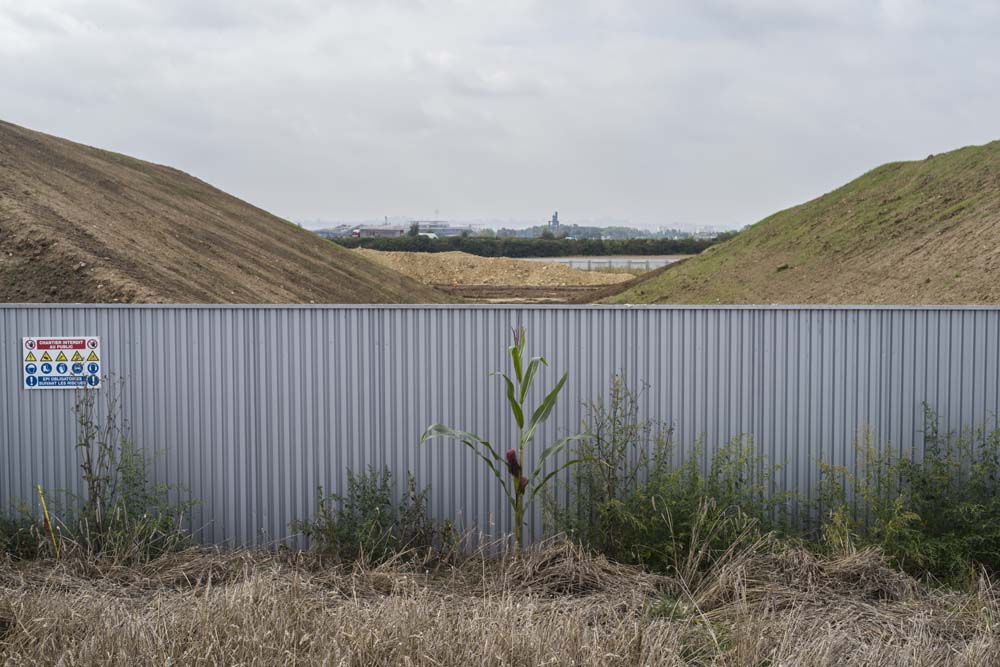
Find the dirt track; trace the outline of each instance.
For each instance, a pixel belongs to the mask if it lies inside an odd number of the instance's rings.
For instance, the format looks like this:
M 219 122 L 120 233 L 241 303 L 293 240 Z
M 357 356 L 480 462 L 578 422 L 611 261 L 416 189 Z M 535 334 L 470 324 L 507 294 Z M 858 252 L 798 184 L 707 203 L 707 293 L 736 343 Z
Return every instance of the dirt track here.
M 586 303 L 594 301 L 602 293 L 602 286 L 578 286 L 556 287 L 533 286 L 519 287 L 514 286 L 468 285 L 459 286 L 437 285 L 436 288 L 450 295 L 475 303 Z

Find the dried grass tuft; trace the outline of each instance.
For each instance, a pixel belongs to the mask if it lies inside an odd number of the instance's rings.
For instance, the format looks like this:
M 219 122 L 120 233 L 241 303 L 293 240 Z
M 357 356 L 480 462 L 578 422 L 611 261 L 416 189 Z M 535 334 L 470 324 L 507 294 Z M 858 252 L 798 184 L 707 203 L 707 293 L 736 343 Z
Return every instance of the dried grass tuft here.
M 653 595 L 665 586 L 667 578 L 645 572 L 640 568 L 612 562 L 602 556 L 587 552 L 584 548 L 562 538 L 557 538 L 524 551 L 516 556 L 501 562 L 501 576 L 499 580 L 503 590 L 514 590 L 545 597 L 582 596 L 604 593 L 620 594 L 624 590 L 630 590 L 641 595 Z
M 701 574 L 696 587 L 611 562 L 560 540 L 505 558 L 478 556 L 437 572 L 409 562 L 375 567 L 320 567 L 310 560 L 261 552 L 191 550 L 128 569 L 89 562 L 0 563 L 0 664 L 130 665 L 163 664 L 528 665 L 655 665 L 1000 665 L 1000 589 L 985 575 L 976 589 L 966 593 L 932 590 L 887 567 L 876 550 L 826 558 L 772 544 L 739 550 Z

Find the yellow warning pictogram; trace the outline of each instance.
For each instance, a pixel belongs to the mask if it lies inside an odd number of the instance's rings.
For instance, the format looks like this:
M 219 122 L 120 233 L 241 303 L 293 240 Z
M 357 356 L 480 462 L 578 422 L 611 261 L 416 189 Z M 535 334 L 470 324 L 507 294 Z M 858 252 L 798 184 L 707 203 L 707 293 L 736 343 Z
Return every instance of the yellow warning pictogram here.
M 23 361 L 28 362 L 34 362 L 37 360 L 36 359 L 33 353 L 29 351 L 29 352 Z
M 96 353 L 97 352 L 91 351 L 89 355 L 86 360 L 86 361 L 90 362 L 94 362 L 99 361 L 99 358 Z
M 52 361 L 52 359 L 48 351 L 44 351 L 40 360 L 40 361 L 44 362 L 48 362 Z
M 55 361 L 59 362 L 66 361 L 68 360 L 64 352 L 60 351 L 55 360 Z
M 71 360 L 75 362 L 84 361 L 84 359 L 82 355 L 81 355 L 79 351 L 75 351 L 73 356 Z

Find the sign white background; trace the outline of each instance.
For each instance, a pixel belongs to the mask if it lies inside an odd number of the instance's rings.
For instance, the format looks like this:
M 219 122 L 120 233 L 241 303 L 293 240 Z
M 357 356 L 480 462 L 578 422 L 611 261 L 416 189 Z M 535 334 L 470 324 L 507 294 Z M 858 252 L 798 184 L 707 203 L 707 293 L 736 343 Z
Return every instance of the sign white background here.
M 103 359 L 99 336 L 81 336 L 79 337 L 22 337 L 20 356 L 22 363 L 22 386 L 26 389 L 57 389 L 100 388 Z

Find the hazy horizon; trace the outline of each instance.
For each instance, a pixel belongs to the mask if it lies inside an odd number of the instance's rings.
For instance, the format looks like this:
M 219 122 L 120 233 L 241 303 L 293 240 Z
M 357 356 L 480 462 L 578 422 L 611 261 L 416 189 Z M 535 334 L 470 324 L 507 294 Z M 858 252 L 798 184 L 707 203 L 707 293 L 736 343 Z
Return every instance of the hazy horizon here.
M 402 216 L 385 216 L 381 218 L 335 219 L 317 218 L 292 220 L 307 229 L 319 229 L 349 225 L 404 225 L 414 221 L 438 220 L 457 225 L 469 225 L 480 228 L 498 229 L 502 228 L 515 229 L 523 229 L 547 224 L 550 216 L 543 219 L 533 220 L 494 219 L 481 217 L 456 219 L 442 217 Z M 693 232 L 706 227 L 724 229 L 730 229 L 724 226 L 681 222 L 643 225 L 625 220 L 619 220 L 607 218 L 593 219 L 565 220 L 560 213 L 560 223 L 565 226 L 574 225 L 600 227 L 632 227 L 643 230 L 654 231 L 661 229 L 674 229 Z

